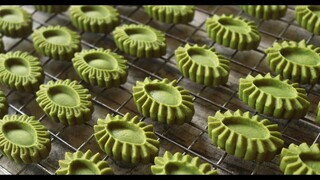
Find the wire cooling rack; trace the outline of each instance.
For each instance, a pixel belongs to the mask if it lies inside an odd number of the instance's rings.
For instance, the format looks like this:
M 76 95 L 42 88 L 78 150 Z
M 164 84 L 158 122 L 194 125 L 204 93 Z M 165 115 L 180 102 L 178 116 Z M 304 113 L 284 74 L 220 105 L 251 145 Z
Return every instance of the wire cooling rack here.
M 124 56 L 129 61 L 129 74 L 127 82 L 118 88 L 107 89 L 90 86 L 79 78 L 74 70 L 71 62 L 64 62 L 56 61 L 38 54 L 33 47 L 31 36 L 21 39 L 3 38 L 6 51 L 26 51 L 40 58 L 45 72 L 45 83 L 50 80 L 66 79 L 67 78 L 77 80 L 83 85 L 90 90 L 93 98 L 94 112 L 90 121 L 83 125 L 72 127 L 67 127 L 51 121 L 40 108 L 35 100 L 35 93 L 26 93 L 14 91 L 2 86 L 10 105 L 8 114 L 25 114 L 32 115 L 39 119 L 50 131 L 52 143 L 52 149 L 48 158 L 37 164 L 26 165 L 14 163 L 4 156 L 0 154 L 0 173 L 7 174 L 54 174 L 59 167 L 58 160 L 63 159 L 66 151 L 73 152 L 77 150 L 85 151 L 90 148 L 94 153 L 99 152 L 112 168 L 115 174 L 151 174 L 150 168 L 151 164 L 129 167 L 114 161 L 100 150 L 93 136 L 93 128 L 98 118 L 105 118 L 107 113 L 123 115 L 128 112 L 139 116 L 140 120 L 153 125 L 160 142 L 160 151 L 159 155 L 163 155 L 164 151 L 179 152 L 200 157 L 201 161 L 210 163 L 221 174 L 282 174 L 279 168 L 279 155 L 270 162 L 258 163 L 254 161 L 246 161 L 227 154 L 212 144 L 207 132 L 207 117 L 219 110 L 238 110 L 256 112 L 240 101 L 238 95 L 239 78 L 243 78 L 250 74 L 255 75 L 268 73 L 269 69 L 265 60 L 266 55 L 264 50 L 271 46 L 273 42 L 281 40 L 290 40 L 299 41 L 305 38 L 308 43 L 320 46 L 319 37 L 315 36 L 297 25 L 294 16 L 294 6 L 289 6 L 286 15 L 279 20 L 271 20 L 265 21 L 255 19 L 247 15 L 237 6 L 206 6 L 202 5 L 196 6 L 195 20 L 185 25 L 164 24 L 149 18 L 146 14 L 142 6 L 114 6 L 120 12 L 121 24 L 146 24 L 162 31 L 166 34 L 167 42 L 167 54 L 159 58 L 144 59 L 131 57 L 125 54 L 116 47 L 111 33 L 107 34 L 99 34 L 87 33 L 78 31 L 72 26 L 67 12 L 53 15 L 37 11 L 31 6 L 21 6 L 33 15 L 33 29 L 51 25 L 63 25 L 78 32 L 81 36 L 83 49 L 98 48 L 108 48 Z M 146 76 L 155 79 L 167 78 L 171 80 L 176 79 L 179 85 L 187 89 L 192 93 L 195 110 L 195 114 L 191 122 L 180 126 L 168 126 L 159 124 L 147 118 L 142 117 L 138 112 L 132 97 L 132 89 L 136 81 L 142 81 Z M 197 84 L 182 76 L 177 68 L 174 56 L 174 52 L 176 48 L 187 43 L 214 46 L 217 51 L 229 59 L 231 68 L 229 79 L 227 84 L 216 88 L 212 88 Z M 214 14 L 233 14 L 255 21 L 263 38 L 257 50 L 245 51 L 236 51 L 216 44 L 208 38 L 204 28 L 205 20 Z M 319 126 L 314 123 L 316 107 L 320 99 L 319 85 L 314 86 L 303 86 L 307 90 L 311 106 L 307 115 L 301 119 L 283 120 L 262 116 L 279 125 L 279 130 L 282 132 L 286 147 L 291 143 L 299 144 L 303 142 L 310 144 L 319 142 Z

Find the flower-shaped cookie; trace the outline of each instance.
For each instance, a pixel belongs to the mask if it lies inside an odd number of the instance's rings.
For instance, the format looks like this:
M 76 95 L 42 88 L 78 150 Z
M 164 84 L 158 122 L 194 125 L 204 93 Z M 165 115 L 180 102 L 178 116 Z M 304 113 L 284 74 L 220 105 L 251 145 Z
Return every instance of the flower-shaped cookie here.
M 185 47 L 179 47 L 175 52 L 175 58 L 179 69 L 182 74 L 186 77 L 197 83 L 215 87 L 226 83 L 228 80 L 230 68 L 229 67 L 229 61 L 217 52 L 215 51 L 214 47 L 208 48 L 207 49 L 206 45 L 201 46 L 195 45 L 191 46 L 188 44 L 186 44 Z
M 61 13 L 68 10 L 69 6 L 70 5 L 34 5 L 34 7 L 36 10 L 48 13 Z
M 65 153 L 65 159 L 63 160 L 59 160 L 59 165 L 60 167 L 56 172 L 57 175 L 109 175 L 113 174 L 113 172 L 106 161 L 104 161 L 100 160 L 100 154 L 98 153 L 94 154 L 90 151 L 92 150 L 87 150 L 85 153 L 78 151 L 74 153 L 68 152 Z
M 320 35 L 320 6 L 318 5 L 301 5 L 295 7 L 295 17 L 298 25 L 299 25 L 304 28 L 310 32 L 315 34 L 316 35 Z
M 11 6 L 1 6 L 0 9 L 0 33 L 7 36 L 15 38 L 18 37 L 24 37 L 29 35 L 32 31 L 32 16 L 25 10 L 19 7 Z
M 194 7 L 195 6 L 189 5 L 145 5 L 144 8 L 147 14 L 151 17 L 161 22 L 168 23 L 175 23 L 175 24 L 179 23 L 183 23 L 185 24 L 193 20 L 195 12 Z
M 50 154 L 51 146 L 50 135 L 46 127 L 36 120 L 34 116 L 20 115 L 6 115 L 1 119 L 0 124 L 0 151 L 11 160 L 17 163 L 23 163 L 27 164 L 32 163 L 37 163 L 46 158 Z
M 9 52 L 5 54 L 0 54 L 0 82 L 4 84 L 10 88 L 15 90 L 19 90 L 28 92 L 37 91 L 39 88 L 40 84 L 42 84 L 44 80 L 44 74 L 40 60 L 36 57 L 31 55 L 27 52 L 16 51 L 14 52 Z
M 149 58 L 154 57 L 159 57 L 166 54 L 166 41 L 164 33 L 161 32 L 147 25 L 126 24 L 116 28 L 113 32 L 114 39 L 117 47 L 124 52 L 133 56 Z
M 284 41 L 280 43 L 276 42 L 271 47 L 266 50 L 267 56 L 266 60 L 268 65 L 272 71 L 284 78 L 289 79 L 294 82 L 297 82 L 301 84 L 311 84 L 313 85 L 319 82 L 320 72 L 320 48 L 312 45 L 307 45 L 304 39 L 300 42 L 288 41 Z
M 287 9 L 287 5 L 242 5 L 240 6 L 243 11 L 251 16 L 255 17 L 255 18 L 267 20 L 272 19 L 279 19 L 284 16 L 285 16 Z
M 275 124 L 271 124 L 269 120 L 265 119 L 261 119 L 258 115 L 253 116 L 248 112 L 243 113 L 239 109 L 235 113 L 228 111 L 222 114 L 220 111 L 216 112 L 215 116 L 208 116 L 208 134 L 214 145 L 218 146 L 219 148 L 224 149 L 227 153 L 246 160 L 269 161 L 273 159 L 276 154 L 278 154 L 283 146 L 284 142 L 282 139 L 281 133 L 277 131 L 279 125 Z
M 152 125 L 148 125 L 143 122 L 139 122 L 138 115 L 130 119 L 130 115 L 128 112 L 124 117 L 117 115 L 113 117 L 109 114 L 107 114 L 106 119 L 98 119 L 97 123 L 94 127 L 94 135 L 97 142 L 100 148 L 115 160 L 135 165 L 139 163 L 147 164 L 153 161 L 154 157 L 158 155 L 159 151 L 159 142 L 156 135 L 154 134 Z
M 128 61 L 123 58 L 124 57 L 112 52 L 109 48 L 105 50 L 101 48 L 97 49 L 84 50 L 78 53 L 75 53 L 75 57 L 72 60 L 73 65 L 77 73 L 80 77 L 82 79 L 86 82 L 94 86 L 105 87 L 109 88 L 112 87 L 117 87 L 126 82 L 128 73 L 128 69 L 127 62 Z
M 320 175 L 320 151 L 319 144 L 314 144 L 309 147 L 306 143 L 303 143 L 299 145 L 299 146 L 292 143 L 293 144 L 290 144 L 288 148 L 283 148 L 281 152 L 280 159 L 280 168 L 282 172 L 287 175 Z
M 73 58 L 75 52 L 77 52 L 81 51 L 80 36 L 75 32 L 71 30 L 66 27 L 61 26 L 57 25 L 59 26 L 55 26 L 41 27 L 41 28 L 34 31 L 32 35 L 34 48 L 36 49 L 36 51 L 45 56 L 47 56 L 56 60 L 60 60 L 69 61 Z
M 71 126 L 83 123 L 90 120 L 93 112 L 93 108 L 91 96 L 89 90 L 85 88 L 80 84 L 76 81 L 72 81 L 69 79 L 65 79 L 67 80 L 50 81 L 46 84 L 42 84 L 36 94 L 37 96 L 36 100 L 45 113 L 53 120 L 56 122 L 59 122 L 65 125 L 69 125 Z
M 117 10 L 111 6 L 101 5 L 74 5 L 69 8 L 70 13 L 70 16 L 72 24 L 78 29 L 82 31 L 88 32 L 99 33 L 108 33 L 112 31 L 119 23 L 119 14 Z
M 310 105 L 305 89 L 299 87 L 297 83 L 290 84 L 288 80 L 281 81 L 279 76 L 273 78 L 269 73 L 264 76 L 260 75 L 260 74 L 254 77 L 249 74 L 246 78 L 240 78 L 239 89 L 239 98 L 245 103 L 256 110 L 259 113 L 277 118 L 291 119 L 292 118 L 298 119 L 306 115 Z
M 134 100 L 139 112 L 144 116 L 168 125 L 176 124 L 180 125 L 191 121 L 194 114 L 194 108 L 191 95 L 189 91 L 184 89 L 180 86 L 176 86 L 176 81 L 174 80 L 170 82 L 166 78 L 161 81 L 157 80 L 152 80 L 146 77 L 143 82 L 137 81 L 135 86 L 133 88 L 133 96 Z
M 164 157 L 156 157 L 154 161 L 155 165 L 152 165 L 151 168 L 152 174 L 159 175 L 218 175 L 217 171 L 212 169 L 209 163 L 201 163 L 199 157 L 192 157 L 189 155 L 183 155 L 179 152 L 178 152 L 173 155 L 168 151 L 166 151 L 163 156 Z
M 249 50 L 257 48 L 260 42 L 261 37 L 255 24 L 253 21 L 250 21 L 239 16 L 227 15 L 229 16 L 223 15 L 221 16 L 215 15 L 212 17 L 207 19 L 206 24 L 206 31 L 209 37 L 210 38 L 217 43 L 230 48 L 239 50 L 243 51 L 244 50 Z

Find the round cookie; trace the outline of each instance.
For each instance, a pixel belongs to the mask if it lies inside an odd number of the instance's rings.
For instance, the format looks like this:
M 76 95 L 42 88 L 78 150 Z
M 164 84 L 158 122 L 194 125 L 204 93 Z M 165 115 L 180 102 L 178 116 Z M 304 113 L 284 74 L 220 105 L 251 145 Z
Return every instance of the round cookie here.
M 81 51 L 80 37 L 79 34 L 65 27 L 57 25 L 58 26 L 54 26 L 42 27 L 34 31 L 32 35 L 34 48 L 36 49 L 36 51 L 45 56 L 47 56 L 56 60 L 69 61 L 73 58 L 75 53 Z
M 50 134 L 46 127 L 36 120 L 34 116 L 20 115 L 5 115 L 0 122 L 0 151 L 7 157 L 11 160 L 17 163 L 25 163 L 23 164 L 37 163 L 44 159 L 49 155 L 51 148 Z
M 217 43 L 230 48 L 242 51 L 245 51 L 257 48 L 261 40 L 261 37 L 255 24 L 253 21 L 250 21 L 239 16 L 229 15 L 224 15 L 224 14 L 220 16 L 216 15 L 212 17 L 207 19 L 205 24 L 205 28 L 209 38 L 210 38 Z
M 42 84 L 36 94 L 37 96 L 36 100 L 45 113 L 50 117 L 53 121 L 62 123 L 64 125 L 70 125 L 70 126 L 82 124 L 90 120 L 93 112 L 93 108 L 91 95 L 89 91 L 76 81 L 72 81 L 69 79 L 64 80 L 50 81 L 46 84 Z
M 147 164 L 153 161 L 154 157 L 158 155 L 159 151 L 159 142 L 156 135 L 154 134 L 152 125 L 148 125 L 143 122 L 139 122 L 138 116 L 131 118 L 129 112 L 122 117 L 118 115 L 114 116 L 114 117 L 109 114 L 108 113 L 105 119 L 98 119 L 97 124 L 98 125 L 94 125 L 94 135 L 99 147 L 111 157 L 115 160 L 129 164 L 136 165 L 140 163 Z
M 128 74 L 128 69 L 127 60 L 124 59 L 124 57 L 117 54 L 108 49 L 105 50 L 101 48 L 97 49 L 84 50 L 80 52 L 76 53 L 72 61 L 74 68 L 81 79 L 93 86 L 106 87 L 106 88 L 117 87 L 126 82 Z
M 78 6 L 72 5 L 69 10 L 71 21 L 74 26 L 78 29 L 82 31 L 88 32 L 99 33 L 108 33 L 112 31 L 115 27 L 119 25 L 120 20 L 119 19 L 119 15 L 118 10 L 112 7 L 113 6 L 97 5 L 76 5 Z
M 126 24 L 121 26 L 116 27 L 113 33 L 114 39 L 117 47 L 121 50 L 128 54 L 136 57 L 153 58 L 159 57 L 166 54 L 166 42 L 165 35 L 161 32 L 147 25 Z

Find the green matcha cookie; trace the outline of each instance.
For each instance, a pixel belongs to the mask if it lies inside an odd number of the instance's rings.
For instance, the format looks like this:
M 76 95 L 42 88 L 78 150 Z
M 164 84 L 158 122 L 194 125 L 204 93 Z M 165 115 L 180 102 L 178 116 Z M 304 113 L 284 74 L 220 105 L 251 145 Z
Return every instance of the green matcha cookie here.
M 97 49 L 84 50 L 78 53 L 75 53 L 75 57 L 72 60 L 73 66 L 80 78 L 91 85 L 95 86 L 111 88 L 109 87 L 117 87 L 126 82 L 128 74 L 128 68 L 127 61 L 121 56 L 113 52 L 109 49 L 105 50 L 101 48 Z
M 256 110 L 259 113 L 277 118 L 292 119 L 290 118 L 298 119 L 306 115 L 310 105 L 305 89 L 299 87 L 297 83 L 290 84 L 288 80 L 281 81 L 279 76 L 273 78 L 269 73 L 264 76 L 260 75 L 260 74 L 254 77 L 249 74 L 245 79 L 240 78 L 239 89 L 239 98 L 245 103 Z
M 242 51 L 247 50 L 256 49 L 260 43 L 261 37 L 255 24 L 253 21 L 250 21 L 239 16 L 227 15 L 229 16 L 223 15 L 219 16 L 215 15 L 212 17 L 207 19 L 206 24 L 206 31 L 209 37 L 210 38 L 217 43 L 230 48 Z
M 161 32 L 147 25 L 125 24 L 125 25 L 116 27 L 113 33 L 114 39 L 117 47 L 121 50 L 130 55 L 138 57 L 150 58 L 155 57 L 153 58 L 159 57 L 166 54 L 166 41 L 164 33 Z
M 288 41 L 284 41 L 280 43 L 276 42 L 273 45 L 273 47 L 271 47 L 266 50 L 267 56 L 266 60 L 267 60 L 268 65 L 272 71 L 284 78 L 289 79 L 294 82 L 297 82 L 301 84 L 311 84 L 313 85 L 319 82 L 320 72 L 320 48 L 312 45 L 307 45 L 304 39 L 300 42 Z
M 297 24 L 304 28 L 310 32 L 315 34 L 316 35 L 320 35 L 320 6 L 318 5 L 308 5 L 301 6 L 301 5 L 295 7 L 295 16 Z
M 81 51 L 80 37 L 79 34 L 65 27 L 57 25 L 58 26 L 54 26 L 42 27 L 34 31 L 32 35 L 34 48 L 36 49 L 36 51 L 45 56 L 47 56 L 56 60 L 70 61 L 73 57 L 75 53 Z
M 25 10 L 19 7 L 13 6 L 1 6 L 0 9 L 0 33 L 3 33 L 2 34 L 10 37 L 17 38 L 28 36 L 32 31 L 32 16 Z
M 194 114 L 194 108 L 191 95 L 189 91 L 184 89 L 180 86 L 176 86 L 176 80 L 170 82 L 166 78 L 161 81 L 157 80 L 152 80 L 146 77 L 143 82 L 137 81 L 135 86 L 133 88 L 133 96 L 134 100 L 139 112 L 144 116 L 168 125 L 176 124 L 181 125 L 191 121 Z
M 154 161 L 156 165 L 152 165 L 151 168 L 152 174 L 157 175 L 218 175 L 217 171 L 212 169 L 209 163 L 201 163 L 199 157 L 192 157 L 189 155 L 183 155 L 179 152 L 178 152 L 173 155 L 168 151 L 166 151 L 163 156 L 164 157 L 156 157 Z
M 50 117 L 53 121 L 62 123 L 64 125 L 70 125 L 70 126 L 82 124 L 90 120 L 93 112 L 93 108 L 91 96 L 89 90 L 85 88 L 80 84 L 76 81 L 72 81 L 69 79 L 65 79 L 67 80 L 50 81 L 46 84 L 42 84 L 36 94 L 37 96 L 36 100 L 45 113 Z
M 72 24 L 78 29 L 82 31 L 88 32 L 99 33 L 108 33 L 112 31 L 115 27 L 119 25 L 119 14 L 117 10 L 111 6 L 99 5 L 80 5 L 82 6 L 76 5 L 78 6 L 72 5 L 69 10 L 70 12 L 70 16 Z
M 243 11 L 251 16 L 255 17 L 255 18 L 267 20 L 272 19 L 277 20 L 275 19 L 279 19 L 284 16 L 285 16 L 287 9 L 287 5 L 242 5 L 240 6 Z
M 34 116 L 20 115 L 5 115 L 0 122 L 0 149 L 1 153 L 8 157 L 9 159 L 18 163 L 30 164 L 31 163 L 37 163 L 44 159 L 49 155 L 51 148 L 50 134 L 46 127 L 36 120 Z
M 128 112 L 124 117 L 117 115 L 113 117 L 108 113 L 105 119 L 97 119 L 97 125 L 94 126 L 94 135 L 99 147 L 111 157 L 116 160 L 119 161 L 135 165 L 139 163 L 147 164 L 153 161 L 154 157 L 158 155 L 159 151 L 159 142 L 156 135 L 154 134 L 152 125 L 148 125 L 143 122 L 139 122 L 138 115 L 130 119 L 130 115 Z
M 100 160 L 100 154 L 98 153 L 94 154 L 90 151 L 92 150 L 88 150 L 84 153 L 78 151 L 74 153 L 68 152 L 65 153 L 65 159 L 63 160 L 59 160 L 59 165 L 60 167 L 56 172 L 57 175 L 109 175 L 113 174 L 113 172 L 106 161 L 104 161 Z
M 288 148 L 283 148 L 281 152 L 280 161 L 280 168 L 282 172 L 286 175 L 319 175 L 320 173 L 320 153 L 319 144 L 314 144 L 309 147 L 306 143 L 303 143 L 299 145 L 299 146 L 292 143 Z
M 1 89 L 0 92 L 0 117 L 1 119 L 4 115 L 8 114 L 8 110 L 9 106 L 7 100 L 7 99 L 3 91 Z
M 188 5 L 145 5 L 144 8 L 147 14 L 154 19 L 165 23 L 173 23 L 177 24 L 178 23 L 183 23 L 185 24 L 192 21 L 195 13 L 194 6 Z
M 285 142 L 282 139 L 281 133 L 277 131 L 279 125 L 275 124 L 271 124 L 269 120 L 260 118 L 257 115 L 253 116 L 248 112 L 243 113 L 239 109 L 235 112 L 228 111 L 222 114 L 220 111 L 216 112 L 215 116 L 208 116 L 208 134 L 213 144 L 226 151 L 227 153 L 246 160 L 255 160 L 260 162 L 265 161 L 269 161 L 273 159 L 275 155 L 279 153 Z
M 226 83 L 228 80 L 230 68 L 229 67 L 229 61 L 217 52 L 215 51 L 214 47 L 209 48 L 205 45 L 201 46 L 195 45 L 191 46 L 188 44 L 186 44 L 185 47 L 179 47 L 175 52 L 175 58 L 180 72 L 186 77 L 197 83 L 215 87 Z
M 36 57 L 31 55 L 27 52 L 16 51 L 14 52 L 9 52 L 5 54 L 0 54 L 0 82 L 5 85 L 12 89 L 22 91 L 29 92 L 38 91 L 40 84 L 42 84 L 44 80 L 44 74 L 40 60 Z

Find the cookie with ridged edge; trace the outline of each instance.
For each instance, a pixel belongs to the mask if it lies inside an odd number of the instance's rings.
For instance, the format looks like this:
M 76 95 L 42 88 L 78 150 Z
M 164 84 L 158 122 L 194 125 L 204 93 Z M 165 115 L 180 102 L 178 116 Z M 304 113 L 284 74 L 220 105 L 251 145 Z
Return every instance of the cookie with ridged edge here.
M 14 52 L 9 52 L 5 54 L 0 54 L 0 82 L 8 87 L 12 89 L 17 90 L 28 92 L 37 91 L 39 88 L 40 84 L 42 84 L 44 80 L 44 72 L 40 61 L 37 57 L 30 55 L 28 52 L 16 51 Z
M 24 37 L 29 35 L 32 31 L 32 15 L 22 8 L 14 6 L 1 6 L 0 9 L 0 31 L 3 35 L 15 38 Z
M 227 15 L 224 14 L 220 16 L 216 15 L 212 17 L 207 19 L 205 24 L 205 28 L 209 38 L 210 38 L 217 43 L 230 48 L 242 51 L 247 50 L 256 49 L 260 43 L 261 37 L 256 26 L 254 22 L 243 18 L 239 16 Z
M 116 27 L 113 33 L 114 39 L 117 47 L 121 50 L 130 55 L 137 57 L 152 58 L 152 57 L 156 58 L 166 54 L 166 39 L 164 33 L 149 26 L 146 25 L 127 24 L 120 26 Z
M 278 124 L 272 124 L 269 120 L 265 119 L 261 119 L 258 115 L 253 116 L 248 112 L 244 112 L 244 113 L 239 110 L 235 111 L 236 112 L 226 111 L 224 114 L 219 111 L 213 116 L 208 116 L 208 134 L 213 144 L 226 151 L 227 153 L 246 160 L 255 160 L 259 162 L 265 161 L 269 161 L 273 159 L 275 155 L 279 153 L 284 144 L 281 134 L 278 130 Z
M 298 83 L 289 83 L 289 80 L 280 80 L 280 76 L 272 77 L 269 73 L 264 76 L 260 75 L 260 74 L 254 77 L 249 74 L 246 78 L 240 78 L 239 89 L 239 97 L 241 100 L 259 113 L 277 118 L 292 119 L 290 118 L 298 119 L 305 116 L 310 106 L 310 103 L 307 96 L 305 89 L 299 87 Z
M 190 5 L 144 5 L 144 8 L 147 14 L 154 19 L 165 23 L 172 23 L 176 24 L 181 23 L 185 24 L 192 21 L 195 13 L 194 6 Z
M 180 86 L 175 85 L 177 84 L 176 80 L 170 81 L 165 78 L 161 81 L 156 79 L 152 80 L 146 77 L 143 82 L 139 81 L 136 82 L 136 86 L 133 87 L 133 98 L 138 110 L 143 116 L 148 117 L 161 123 L 170 125 L 174 124 L 181 125 L 191 121 L 194 114 L 194 106 L 192 101 L 192 97 L 189 91 Z
M 131 118 L 129 113 L 126 113 L 123 117 L 118 115 L 114 116 L 107 114 L 106 119 L 97 119 L 97 125 L 94 125 L 94 135 L 97 142 L 100 148 L 116 161 L 118 161 L 134 165 L 141 163 L 146 164 L 152 162 L 155 156 L 157 156 L 159 152 L 159 146 L 160 144 L 156 136 L 153 131 L 153 126 L 139 121 L 138 116 Z
M 34 7 L 36 10 L 48 13 L 56 13 L 56 14 L 64 12 L 68 10 L 69 6 L 70 5 L 34 5 Z
M 251 16 L 256 18 L 261 19 L 267 20 L 272 19 L 274 20 L 279 19 L 284 16 L 285 16 L 287 9 L 287 5 L 240 5 L 241 9 L 246 13 Z
M 111 169 L 106 161 L 101 160 L 100 155 L 99 153 L 94 154 L 90 151 L 92 150 L 88 150 L 84 153 L 80 151 L 73 152 L 75 153 L 67 152 L 65 154 L 65 159 L 63 160 L 59 160 L 59 167 L 60 167 L 56 172 L 57 175 L 112 175 L 113 173 L 112 169 Z
M 2 35 L 0 33 L 0 53 L 5 53 L 5 49 L 4 44 L 2 39 Z
M 50 117 L 53 121 L 62 123 L 64 125 L 70 125 L 70 126 L 82 124 L 90 120 L 93 112 L 93 107 L 91 95 L 89 91 L 76 81 L 73 81 L 69 79 L 65 79 L 67 80 L 48 81 L 47 84 L 42 84 L 36 94 L 37 96 L 36 100 L 45 113 Z
M 99 5 L 72 5 L 69 10 L 72 24 L 78 29 L 82 31 L 88 32 L 99 33 L 108 33 L 112 31 L 115 27 L 119 25 L 119 15 L 118 10 L 112 7 L 113 6 Z
M 5 115 L 0 122 L 0 151 L 11 160 L 17 163 L 25 163 L 23 164 L 37 163 L 46 158 L 49 154 L 51 150 L 51 145 L 50 136 L 49 132 L 46 127 L 36 120 L 34 116 L 20 115 Z
M 313 85 L 319 82 L 320 72 L 320 48 L 312 45 L 307 45 L 304 39 L 300 42 L 288 41 L 284 41 L 280 43 L 276 42 L 270 47 L 266 50 L 267 56 L 266 60 L 268 65 L 271 70 L 285 79 L 289 79 L 293 82 L 297 82 L 301 84 L 309 84 Z
M 9 105 L 8 104 L 7 99 L 3 91 L 1 89 L 0 92 L 0 117 L 1 119 L 4 115 L 8 114 L 8 109 Z
M 152 165 L 151 168 L 152 174 L 157 175 L 218 175 L 217 170 L 212 169 L 210 164 L 208 163 L 201 163 L 199 157 L 193 157 L 187 154 L 188 155 L 183 155 L 179 152 L 176 152 L 176 153 L 172 155 L 169 151 L 165 151 L 163 157 L 157 156 L 154 161 L 155 165 Z
M 283 148 L 281 152 L 280 159 L 280 170 L 286 175 L 320 175 L 320 163 L 319 165 L 320 157 L 320 151 L 319 144 L 314 144 L 309 147 L 306 143 L 303 143 L 298 146 L 298 145 L 291 143 L 288 148 Z
M 320 35 L 320 14 L 319 16 L 320 6 L 318 5 L 297 5 L 295 8 L 295 16 L 297 24 L 299 25 L 310 32 L 315 34 L 316 35 Z
M 78 53 L 76 53 L 72 61 L 74 68 L 81 79 L 93 86 L 106 87 L 108 88 L 113 87 L 117 87 L 126 82 L 128 74 L 128 69 L 127 60 L 123 59 L 125 58 L 113 52 L 109 49 L 104 49 L 100 48 L 98 49 L 84 50 Z
M 214 47 L 209 48 L 205 45 L 202 46 L 186 44 L 184 47 L 180 47 L 175 50 L 175 58 L 180 72 L 186 77 L 197 83 L 215 87 L 226 83 L 228 80 L 230 68 L 229 67 L 229 61 L 224 57 L 217 52 L 216 52 Z
M 54 26 L 42 27 L 34 31 L 32 35 L 34 48 L 36 49 L 36 51 L 45 56 L 47 56 L 56 60 L 70 61 L 73 57 L 75 52 L 77 52 L 81 51 L 80 37 L 79 34 L 71 30 L 66 27 L 57 25 L 58 26 Z

